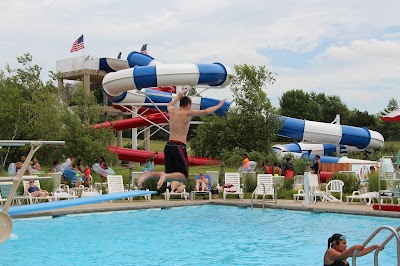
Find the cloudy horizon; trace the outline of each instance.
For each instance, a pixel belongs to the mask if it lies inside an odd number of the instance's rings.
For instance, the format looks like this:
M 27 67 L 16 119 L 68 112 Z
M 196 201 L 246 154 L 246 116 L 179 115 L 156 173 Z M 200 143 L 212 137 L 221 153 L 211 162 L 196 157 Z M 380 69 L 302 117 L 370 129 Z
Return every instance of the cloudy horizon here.
M 398 100 L 397 93 L 400 52 L 400 22 L 397 13 L 400 7 L 400 1 L 379 2 L 370 0 L 360 1 L 296 1 L 292 0 L 276 1 L 245 1 L 229 0 L 192 2 L 188 1 L 104 1 L 58 1 L 48 0 L 28 1 L 17 0 L 0 2 L 1 31 L 5 37 L 0 40 L 0 67 L 2 71 L 7 63 L 13 67 L 17 66 L 16 57 L 28 52 L 33 56 L 34 62 L 43 68 L 43 77 L 50 71 L 55 71 L 56 60 L 83 55 L 81 51 L 70 53 L 72 43 L 84 33 L 85 45 L 85 54 L 97 57 L 116 57 L 120 51 L 124 59 L 131 51 L 138 50 L 144 43 L 148 43 L 148 54 L 165 63 L 203 63 L 220 62 L 232 68 L 236 65 L 245 64 L 263 66 L 277 74 L 275 84 L 268 86 L 267 94 L 274 106 L 279 108 L 279 99 L 285 91 L 296 89 L 339 96 L 349 109 L 356 109 L 374 114 L 384 109 L 392 97 Z M 225 97 L 226 91 L 208 91 L 208 97 L 220 98 Z

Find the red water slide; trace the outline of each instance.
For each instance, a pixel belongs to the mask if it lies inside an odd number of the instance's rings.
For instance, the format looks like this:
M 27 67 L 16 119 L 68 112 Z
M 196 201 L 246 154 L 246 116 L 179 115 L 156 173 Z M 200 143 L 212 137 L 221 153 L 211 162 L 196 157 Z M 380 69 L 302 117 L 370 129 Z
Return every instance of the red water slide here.
M 145 118 L 140 117 L 130 118 L 114 121 L 109 121 L 94 125 L 92 126 L 95 128 L 106 128 L 111 127 L 116 131 L 151 125 L 150 121 L 154 123 L 156 124 L 167 123 L 168 114 L 166 113 L 162 114 L 159 113 L 142 116 Z M 118 158 L 121 160 L 139 162 L 144 163 L 150 155 L 154 154 L 152 151 L 138 150 L 117 147 L 113 146 L 108 146 L 110 152 L 118 154 Z M 221 161 L 212 159 L 199 157 L 189 156 L 189 166 L 204 165 L 218 165 Z M 164 164 L 164 153 L 158 153 L 154 158 L 156 164 Z M 145 119 L 149 120 L 147 122 Z
M 94 128 L 106 128 L 111 127 L 115 130 L 117 131 L 129 129 L 139 127 L 148 126 L 152 124 L 144 119 L 146 119 L 156 124 L 167 123 L 168 123 L 166 116 L 168 119 L 168 114 L 164 112 L 164 115 L 160 113 L 156 114 L 144 115 L 142 119 L 142 117 L 129 118 L 115 121 L 109 121 L 93 125 Z
M 126 148 L 122 148 L 114 146 L 109 146 L 108 148 L 110 152 L 118 154 L 118 159 L 128 161 L 133 161 L 143 163 L 147 162 L 145 161 L 155 152 L 143 150 L 134 150 Z M 191 166 L 208 165 L 219 165 L 222 161 L 218 160 L 192 156 L 188 157 L 190 167 Z M 160 152 L 154 156 L 154 160 L 155 164 L 164 164 L 164 154 Z

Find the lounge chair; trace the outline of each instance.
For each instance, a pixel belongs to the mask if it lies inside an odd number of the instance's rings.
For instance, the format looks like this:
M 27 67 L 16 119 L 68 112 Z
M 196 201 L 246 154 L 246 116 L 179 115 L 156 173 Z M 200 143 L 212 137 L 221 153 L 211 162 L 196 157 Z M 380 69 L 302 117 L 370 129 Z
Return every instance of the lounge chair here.
M 24 192 L 24 196 L 28 197 L 30 205 L 31 204 L 36 203 L 40 200 L 48 201 L 50 202 L 54 200 L 54 196 L 39 197 L 32 196 L 32 194 L 28 191 L 29 185 L 29 180 L 23 180 Z M 40 190 L 40 181 L 38 180 L 34 180 L 34 185 L 38 187 Z M 35 176 L 30 176 L 33 178 L 35 178 Z M 23 176 L 26 177 L 28 176 Z
M 272 198 L 272 202 L 276 202 L 276 197 L 274 185 L 273 180 L 273 175 L 271 174 L 258 174 L 257 177 L 257 186 L 254 191 L 253 194 L 257 200 L 258 196 L 263 196 L 263 200 L 267 196 L 271 196 Z
M 1 194 L 1 191 L 0 194 L 0 205 L 3 206 L 3 205 L 7 200 L 7 198 L 3 198 Z
M 242 189 L 240 181 L 240 173 L 236 173 L 225 173 L 225 182 L 223 190 L 223 199 L 225 200 L 227 195 L 238 195 L 240 199 L 243 199 L 244 197 L 243 189 Z
M 355 200 L 360 200 L 360 202 L 363 202 L 370 206 L 374 201 L 375 198 L 378 203 L 379 199 L 379 195 L 378 192 L 369 192 L 361 194 L 359 191 L 353 191 L 353 192 L 351 196 L 346 196 L 346 200 L 348 203 L 352 203 L 354 199 Z M 393 203 L 393 199 L 391 196 L 383 195 L 382 195 L 380 196 L 382 204 L 384 200 L 385 201 L 390 200 L 392 205 Z M 382 191 L 383 193 L 385 192 L 383 191 Z
M 87 197 L 97 196 L 102 195 L 102 190 L 98 191 L 94 188 L 93 187 L 87 188 L 87 187 L 83 189 L 82 192 L 81 196 L 82 198 Z
M 218 189 L 220 192 L 221 188 L 219 182 L 219 177 L 220 175 L 218 171 L 206 171 L 205 174 L 210 176 L 211 180 L 211 187 L 214 188 Z
M 61 199 L 73 199 L 77 198 L 77 196 L 74 190 L 70 189 L 68 185 L 62 185 L 60 184 L 58 188 L 56 188 L 53 194 L 55 201 L 57 201 Z
M 137 179 L 144 173 L 142 172 L 131 172 L 131 180 L 130 189 L 137 190 L 138 188 L 137 183 Z M 150 201 L 151 199 L 151 194 L 144 196 L 145 200 L 146 200 Z M 145 189 L 148 191 L 149 191 L 149 189 Z
M 196 181 L 194 185 L 194 189 L 195 190 L 191 191 L 191 199 L 194 200 L 196 194 L 205 194 L 209 196 L 209 200 L 211 201 L 212 197 L 211 188 L 212 190 L 212 185 L 211 176 L 209 174 L 205 174 L 204 176 L 207 180 L 208 178 L 207 189 L 209 190 L 205 191 L 196 191 Z M 200 178 L 200 175 L 196 175 L 195 180 L 195 181 Z
M 297 190 L 303 189 L 304 185 L 304 175 L 296 175 L 296 177 L 295 175 L 293 179 L 294 181 L 294 189 Z M 303 192 L 304 194 L 304 191 Z
M 0 200 L 2 205 L 7 199 L 8 198 L 11 191 L 12 185 L 13 187 L 13 182 L 0 182 L 0 186 L 1 196 L 0 195 L 1 200 Z M 24 195 L 25 196 L 19 196 L 16 192 L 14 198 L 13 196 L 13 201 L 10 203 L 20 205 L 24 203 L 29 203 L 29 197 Z
M 123 179 L 122 175 L 108 175 L 107 178 L 107 186 L 108 194 L 118 193 L 123 192 L 125 192 L 128 191 L 124 188 Z M 146 200 L 148 197 L 146 198 L 147 195 L 145 195 Z M 129 200 L 132 200 L 132 198 L 129 198 Z
M 309 177 L 308 181 L 309 187 L 309 196 L 313 198 L 313 202 L 316 203 L 317 199 L 317 197 L 320 197 L 320 200 L 322 200 L 324 195 L 325 195 L 325 192 L 323 192 L 319 189 L 318 176 L 315 174 L 310 174 Z M 305 199 L 305 193 L 304 189 L 299 189 L 297 194 L 293 194 L 294 200 L 298 200 L 301 198 Z
M 304 189 L 299 189 L 297 193 L 295 194 L 293 194 L 293 199 L 296 201 L 300 200 L 301 198 L 303 199 L 305 198 L 305 194 Z
M 180 197 L 185 199 L 186 200 L 188 199 L 189 193 L 186 191 L 186 187 L 184 188 L 182 192 L 174 192 L 169 190 L 171 189 L 167 188 L 170 186 L 171 182 L 167 182 L 166 186 L 167 184 L 166 192 L 162 194 L 165 196 L 165 200 L 167 200 L 169 201 L 171 196 L 180 196 Z
M 119 193 L 127 191 L 124 187 L 122 175 L 108 175 L 107 178 L 107 188 L 108 194 Z

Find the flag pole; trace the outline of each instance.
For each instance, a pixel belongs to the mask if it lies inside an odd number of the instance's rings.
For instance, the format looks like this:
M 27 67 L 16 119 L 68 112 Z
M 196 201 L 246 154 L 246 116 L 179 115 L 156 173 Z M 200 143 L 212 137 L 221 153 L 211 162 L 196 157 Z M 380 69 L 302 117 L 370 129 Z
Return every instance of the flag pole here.
M 82 50 L 83 52 L 83 69 L 82 70 L 86 69 L 85 68 L 85 53 L 84 52 L 85 48 L 84 46 Z M 84 37 L 83 38 L 83 44 L 84 42 Z M 83 34 L 81 35 L 84 36 Z

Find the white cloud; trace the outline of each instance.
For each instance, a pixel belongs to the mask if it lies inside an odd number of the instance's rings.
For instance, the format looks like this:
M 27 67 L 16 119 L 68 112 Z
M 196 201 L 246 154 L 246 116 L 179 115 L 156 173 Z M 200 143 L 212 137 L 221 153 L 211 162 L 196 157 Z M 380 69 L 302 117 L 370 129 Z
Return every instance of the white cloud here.
M 275 104 L 284 91 L 297 88 L 339 95 L 348 103 L 349 107 L 376 112 L 385 106 L 389 95 L 396 98 L 399 67 L 400 44 L 399 33 L 395 29 L 399 29 L 398 13 L 400 2 L 394 0 L 383 3 L 374 0 L 338 1 L 298 1 L 290 0 L 276 1 L 238 0 L 200 1 L 196 2 L 180 0 L 129 1 L 89 0 L 84 1 L 46 0 L 30 1 L 24 0 L 0 1 L 0 30 L 5 37 L 0 42 L 0 69 L 7 63 L 16 66 L 15 58 L 26 52 L 32 53 L 37 64 L 44 67 L 44 71 L 54 70 L 56 60 L 81 55 L 81 52 L 69 53 L 73 41 L 83 33 L 85 37 L 85 54 L 101 57 L 115 57 L 121 50 L 124 57 L 133 50 L 138 50 L 143 43 L 148 43 L 149 54 L 166 63 L 199 62 L 203 63 L 219 61 L 233 68 L 233 64 L 265 65 L 271 70 L 278 73 L 277 82 L 267 92 Z M 314 58 L 310 57 L 307 65 L 301 66 L 295 64 L 280 66 L 268 58 L 271 54 L 262 54 L 265 48 L 271 53 L 275 50 L 292 52 L 287 55 L 322 52 Z M 223 97 L 227 92 L 217 92 L 209 94 Z

